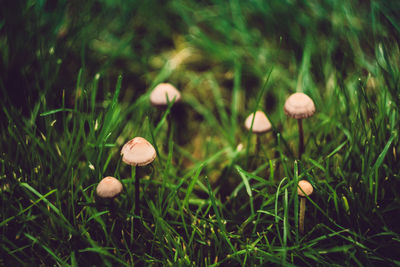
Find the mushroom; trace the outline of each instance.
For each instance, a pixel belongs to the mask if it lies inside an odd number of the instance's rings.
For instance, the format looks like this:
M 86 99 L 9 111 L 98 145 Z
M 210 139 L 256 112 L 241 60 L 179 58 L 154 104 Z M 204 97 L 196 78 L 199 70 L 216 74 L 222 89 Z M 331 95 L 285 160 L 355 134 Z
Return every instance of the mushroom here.
M 253 133 L 257 134 L 256 149 L 256 155 L 258 155 L 260 144 L 260 135 L 267 132 L 271 130 L 272 126 L 270 122 L 264 112 L 259 110 L 254 113 L 250 114 L 246 119 L 245 121 L 245 125 L 246 129 L 250 131 L 250 129 Z
M 264 112 L 259 110 L 254 113 L 250 114 L 245 121 L 245 126 L 247 130 L 252 130 L 253 133 L 260 134 L 267 132 L 272 129 L 271 128 L 271 124 Z M 254 122 L 252 126 L 253 118 L 254 116 Z
M 313 101 L 310 97 L 303 93 L 299 92 L 291 95 L 289 97 L 286 101 L 284 107 L 284 111 L 287 116 L 294 118 L 298 120 L 299 138 L 299 160 L 304 152 L 304 136 L 303 132 L 302 119 L 310 117 L 315 113 L 315 106 Z
M 150 103 L 154 106 L 159 108 L 164 109 L 168 106 L 170 102 L 173 102 L 173 104 L 180 102 L 181 98 L 181 94 L 180 93 L 172 84 L 168 83 L 159 83 L 153 90 L 150 95 Z M 167 116 L 167 138 L 169 138 L 171 133 L 171 114 L 170 112 Z
M 181 94 L 180 93 L 172 84 L 168 83 L 159 83 L 153 90 L 150 95 L 150 101 L 152 105 L 159 107 L 166 107 L 171 101 L 178 102 L 179 102 L 181 98 Z
M 117 179 L 113 177 L 109 176 L 107 176 L 101 180 L 97 186 L 96 190 L 96 194 L 101 198 L 108 199 L 112 199 L 116 197 L 122 192 L 123 188 L 121 182 Z
M 313 191 L 313 187 L 309 182 L 305 180 L 302 180 L 298 182 L 298 187 L 297 191 L 300 198 L 300 203 L 299 222 L 299 230 L 302 235 L 304 232 L 304 220 L 305 214 L 306 196 L 311 195 Z
M 140 184 L 138 175 L 136 175 L 138 166 L 144 166 L 149 164 L 153 162 L 156 156 L 156 152 L 152 144 L 148 142 L 145 138 L 141 137 L 136 137 L 126 143 L 121 149 L 122 161 L 129 165 L 136 168 L 135 169 L 135 213 L 139 216 L 140 197 L 139 199 L 140 194 L 139 190 Z
M 141 137 L 136 137 L 126 143 L 122 148 L 121 153 L 122 157 L 122 161 L 129 165 L 134 166 L 144 166 L 150 163 L 154 160 L 156 156 L 156 152 L 154 148 L 145 138 Z

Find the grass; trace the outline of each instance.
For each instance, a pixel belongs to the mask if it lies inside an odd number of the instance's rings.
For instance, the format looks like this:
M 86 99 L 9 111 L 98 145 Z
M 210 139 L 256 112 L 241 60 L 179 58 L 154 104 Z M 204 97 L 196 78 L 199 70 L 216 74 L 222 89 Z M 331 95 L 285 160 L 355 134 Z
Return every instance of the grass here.
M 399 125 L 400 95 L 398 2 L 394 1 L 201 1 L 99 1 L 20 1 L 9 3 L 0 12 L 0 76 L 1 108 L 0 117 L 1 265 L 97 265 L 246 266 L 271 264 L 293 266 L 353 266 L 400 265 L 400 228 L 398 224 L 400 205 Z M 134 183 L 130 167 L 121 162 L 120 151 L 122 144 L 136 136 L 143 136 L 155 146 L 158 156 L 151 166 L 138 169 L 141 186 L 141 214 L 134 214 Z M 313 117 L 304 121 L 305 137 L 305 154 L 297 160 L 297 122 L 284 116 L 283 105 L 287 96 L 296 91 L 304 91 L 314 100 L 317 111 Z M 161 111 L 150 106 L 149 93 L 157 84 L 164 81 L 173 83 L 182 93 L 182 103 Z M 256 137 L 245 131 L 243 124 L 246 117 L 257 109 L 265 111 L 273 126 L 273 132 L 263 136 L 259 157 L 254 156 Z M 96 185 L 104 176 L 116 176 L 124 184 L 124 192 L 111 204 L 95 198 Z M 314 193 L 307 200 L 304 236 L 299 234 L 297 184 L 300 179 L 307 179 L 314 187 Z M 168 115 L 172 118 L 172 135 L 166 136 Z

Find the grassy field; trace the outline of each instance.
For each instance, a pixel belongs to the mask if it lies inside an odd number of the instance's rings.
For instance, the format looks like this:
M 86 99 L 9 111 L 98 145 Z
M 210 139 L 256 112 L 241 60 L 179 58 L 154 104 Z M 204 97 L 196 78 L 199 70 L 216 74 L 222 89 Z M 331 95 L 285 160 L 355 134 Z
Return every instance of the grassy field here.
M 400 149 L 399 145 L 400 113 L 400 1 L 317 0 L 187 1 L 133 1 L 112 0 L 68 1 L 5 0 L 0 12 L 0 210 L 0 265 L 71 266 L 239 266 L 272 265 L 303 266 L 400 266 Z M 297 122 L 285 115 L 283 108 L 286 98 L 295 91 L 306 93 L 315 101 L 316 110 L 314 116 L 304 120 L 305 152 L 299 160 Z M 143 136 L 156 148 L 157 157 L 153 163 L 136 171 L 121 161 L 120 151 L 123 145 L 135 136 Z M 163 110 L 150 106 L 149 95 L 153 88 L 162 81 L 172 83 L 182 92 L 182 102 Z M 256 137 L 244 128 L 246 116 L 259 109 L 266 113 L 274 130 L 261 136 L 260 152 L 256 153 Z M 124 184 L 124 192 L 112 202 L 96 198 L 96 185 L 105 176 L 114 176 Z M 315 191 L 306 200 L 305 234 L 299 234 L 299 203 L 297 184 L 302 179 L 309 180 Z M 135 213 L 135 180 L 140 177 L 140 213 Z

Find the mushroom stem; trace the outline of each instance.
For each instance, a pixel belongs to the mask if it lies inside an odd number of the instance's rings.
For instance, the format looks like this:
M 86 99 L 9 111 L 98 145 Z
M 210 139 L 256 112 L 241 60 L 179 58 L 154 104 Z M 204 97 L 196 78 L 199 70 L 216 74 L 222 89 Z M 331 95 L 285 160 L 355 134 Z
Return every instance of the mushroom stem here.
M 303 234 L 304 232 L 304 222 L 305 212 L 306 198 L 304 197 L 300 197 L 300 204 L 299 221 L 299 228 L 300 234 Z
M 299 147 L 298 151 L 299 155 L 299 159 L 301 159 L 301 157 L 304 151 L 304 135 L 303 130 L 302 119 L 298 119 L 299 138 Z
M 257 134 L 256 139 L 256 152 L 255 150 L 256 159 L 257 159 L 260 149 L 261 143 L 260 136 L 261 135 Z
M 165 152 L 168 153 L 169 142 L 171 133 L 171 126 L 172 128 L 171 122 L 172 118 L 171 120 L 171 113 L 169 113 L 166 118 L 167 124 L 167 140 L 164 146 Z
M 137 174 L 137 166 L 132 166 L 132 179 L 135 179 L 135 215 L 139 216 L 140 212 L 140 183 L 139 178 Z
M 115 198 L 112 198 L 110 201 L 109 205 L 110 211 L 109 217 L 113 222 L 116 218 L 117 208 L 116 202 L 115 204 Z

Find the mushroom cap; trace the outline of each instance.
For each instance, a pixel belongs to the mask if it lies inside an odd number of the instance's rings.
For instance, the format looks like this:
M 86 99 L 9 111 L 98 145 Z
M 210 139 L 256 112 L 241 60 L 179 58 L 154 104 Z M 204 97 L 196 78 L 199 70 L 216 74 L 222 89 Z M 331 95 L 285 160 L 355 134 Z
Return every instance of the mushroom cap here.
M 251 130 L 252 130 L 252 132 L 260 134 L 260 133 L 264 133 L 270 130 L 271 130 L 272 126 L 270 122 L 267 117 L 263 111 L 256 111 L 255 114 L 253 126 Z M 255 113 L 251 113 L 246 119 L 245 122 L 245 126 L 247 130 L 250 130 L 254 114 Z
M 168 101 L 170 101 L 179 102 L 181 98 L 181 94 L 180 93 L 172 84 L 166 83 L 159 83 L 153 90 L 150 95 L 150 101 L 152 105 L 157 106 L 164 106 L 168 105 Z
M 312 116 L 315 112 L 315 106 L 313 101 L 310 97 L 303 93 L 299 92 L 298 92 L 289 96 L 285 103 L 284 108 L 285 114 L 290 117 L 292 117 L 296 119 L 301 119 L 306 118 Z
M 306 196 L 304 195 L 311 195 L 313 191 L 313 186 L 309 182 L 305 180 L 302 180 L 298 182 L 298 186 L 297 191 L 299 196 L 304 197 Z M 304 190 L 304 194 L 303 192 Z
M 121 149 L 122 161 L 129 165 L 134 166 L 142 166 L 146 165 L 150 163 L 154 160 L 156 156 L 156 152 L 152 144 L 148 142 L 145 138 L 140 137 L 136 137 L 126 143 Z
M 97 186 L 96 190 L 96 194 L 101 198 L 113 198 L 117 196 L 122 192 L 123 188 L 123 187 L 120 181 L 113 177 L 109 176 L 102 179 Z

